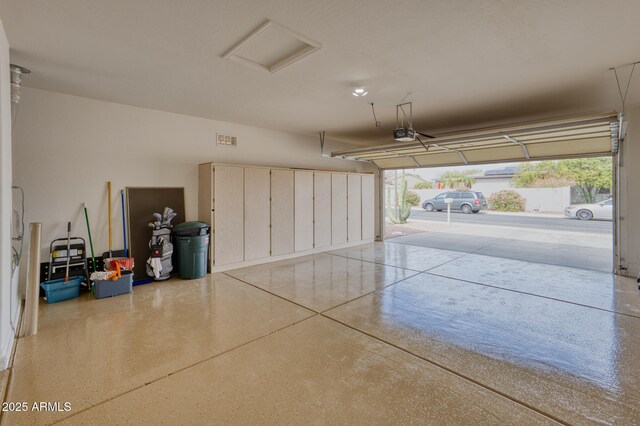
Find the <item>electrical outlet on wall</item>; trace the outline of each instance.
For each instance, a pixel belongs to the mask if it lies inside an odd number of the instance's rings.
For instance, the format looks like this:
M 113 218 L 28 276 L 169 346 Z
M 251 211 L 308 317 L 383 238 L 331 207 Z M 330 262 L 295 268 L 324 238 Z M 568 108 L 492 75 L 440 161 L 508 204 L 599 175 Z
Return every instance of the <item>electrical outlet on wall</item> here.
M 224 146 L 237 147 L 237 137 L 235 136 L 226 135 L 222 134 L 216 134 L 217 145 L 220 146 Z

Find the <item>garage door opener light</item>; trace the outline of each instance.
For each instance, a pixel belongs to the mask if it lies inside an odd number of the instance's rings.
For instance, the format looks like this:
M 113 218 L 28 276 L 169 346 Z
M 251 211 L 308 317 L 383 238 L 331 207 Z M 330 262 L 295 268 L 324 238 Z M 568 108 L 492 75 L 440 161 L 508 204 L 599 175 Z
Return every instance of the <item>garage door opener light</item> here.
M 396 105 L 396 128 L 393 132 L 394 140 L 402 142 L 410 142 L 415 140 L 416 134 L 412 126 L 412 102 L 405 103 Z M 409 110 L 409 116 L 407 116 L 404 108 L 408 106 Z

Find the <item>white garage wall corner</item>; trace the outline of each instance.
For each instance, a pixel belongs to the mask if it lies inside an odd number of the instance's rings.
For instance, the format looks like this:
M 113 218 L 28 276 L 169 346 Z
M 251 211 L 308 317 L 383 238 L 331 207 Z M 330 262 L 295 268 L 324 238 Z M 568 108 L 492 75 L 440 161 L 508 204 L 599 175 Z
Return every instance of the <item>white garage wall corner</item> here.
M 185 188 L 186 220 L 197 220 L 198 184 L 198 164 L 207 162 L 348 171 L 365 171 L 366 164 L 321 156 L 319 138 L 130 106 L 25 87 L 14 132 L 13 181 L 25 189 L 25 222 L 39 221 L 43 223 L 42 256 L 48 260 L 48 246 L 52 239 L 66 236 L 66 222 L 72 221 L 72 235 L 87 238 L 86 227 L 82 207 L 84 201 L 87 205 L 96 255 L 108 249 L 107 191 L 105 182 L 112 181 L 113 249 L 120 249 L 123 245 L 120 190 L 128 186 L 169 186 Z M 238 147 L 216 147 L 216 132 L 237 136 Z M 342 149 L 345 145 L 326 139 L 325 152 Z
M 628 122 L 628 129 L 622 152 L 622 166 L 620 170 L 620 214 L 622 218 L 620 222 L 620 236 L 621 264 L 627 267 L 627 275 L 636 276 L 640 273 L 640 185 L 637 184 L 640 180 L 640 106 L 626 108 L 626 115 Z
M 0 369 L 7 369 L 16 335 L 15 331 L 19 322 L 21 300 L 17 287 L 11 278 L 11 226 L 12 204 L 12 158 L 11 125 L 10 80 L 9 69 L 10 71 L 9 46 L 1 21 L 0 24 Z

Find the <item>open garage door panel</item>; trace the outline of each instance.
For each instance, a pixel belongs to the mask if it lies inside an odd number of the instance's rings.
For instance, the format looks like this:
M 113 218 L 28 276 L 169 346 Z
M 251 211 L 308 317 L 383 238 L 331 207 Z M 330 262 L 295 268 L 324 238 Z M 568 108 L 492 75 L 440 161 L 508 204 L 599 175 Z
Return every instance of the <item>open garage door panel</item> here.
M 391 144 L 331 153 L 333 157 L 346 158 L 370 161 L 382 169 L 395 169 L 446 166 L 517 161 L 541 160 L 546 159 L 613 155 L 618 149 L 618 115 L 613 112 L 607 114 L 593 115 L 508 126 L 497 128 L 470 131 L 407 142 L 398 142 Z

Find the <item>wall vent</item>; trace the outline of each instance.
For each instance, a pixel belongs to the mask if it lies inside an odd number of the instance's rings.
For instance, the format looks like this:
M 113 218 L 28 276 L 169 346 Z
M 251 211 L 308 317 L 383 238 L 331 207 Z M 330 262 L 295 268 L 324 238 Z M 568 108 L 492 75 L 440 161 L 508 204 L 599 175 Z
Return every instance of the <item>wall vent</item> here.
M 222 134 L 217 134 L 217 138 L 216 138 L 218 147 L 219 146 L 224 146 L 237 147 L 237 137 L 235 136 L 226 135 Z

